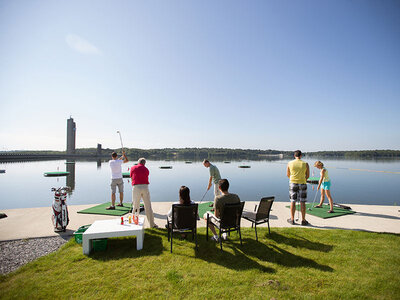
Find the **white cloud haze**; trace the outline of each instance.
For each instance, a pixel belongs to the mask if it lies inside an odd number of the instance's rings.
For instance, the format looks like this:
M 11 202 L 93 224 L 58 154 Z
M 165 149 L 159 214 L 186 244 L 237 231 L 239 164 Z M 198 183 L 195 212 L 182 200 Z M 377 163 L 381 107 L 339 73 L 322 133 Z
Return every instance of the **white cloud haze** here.
M 77 35 L 73 34 L 68 34 L 65 39 L 66 43 L 74 50 L 84 54 L 91 54 L 100 55 L 101 51 L 95 46 L 83 38 Z

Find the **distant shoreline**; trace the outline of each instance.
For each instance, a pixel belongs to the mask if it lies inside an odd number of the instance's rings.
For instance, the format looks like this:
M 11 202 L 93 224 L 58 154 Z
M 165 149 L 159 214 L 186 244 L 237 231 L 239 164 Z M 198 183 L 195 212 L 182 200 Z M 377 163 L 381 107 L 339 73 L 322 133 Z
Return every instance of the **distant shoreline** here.
M 133 160 L 141 157 L 145 157 L 151 159 L 161 159 L 184 160 L 200 161 L 206 158 L 216 160 L 238 160 L 242 159 L 257 160 L 275 160 L 293 158 L 293 151 L 265 150 L 243 149 L 209 148 L 175 148 L 153 149 L 148 149 L 126 148 L 125 150 L 128 157 Z M 114 150 L 121 154 L 121 149 L 103 149 L 99 152 L 97 148 L 81 148 L 75 150 L 75 154 L 68 154 L 64 151 L 50 151 L 46 150 L 40 151 L 4 151 L 0 152 L 0 161 L 36 160 L 51 159 L 107 159 Z M 357 151 L 324 151 L 308 152 L 304 153 L 304 157 L 309 157 L 339 159 L 396 159 L 400 158 L 400 150 L 361 150 Z

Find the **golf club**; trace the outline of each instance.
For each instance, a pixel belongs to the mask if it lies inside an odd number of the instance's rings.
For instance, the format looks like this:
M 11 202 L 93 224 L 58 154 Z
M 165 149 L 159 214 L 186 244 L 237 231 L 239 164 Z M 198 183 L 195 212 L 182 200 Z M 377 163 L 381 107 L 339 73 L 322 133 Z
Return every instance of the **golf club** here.
M 208 191 L 208 189 L 207 189 L 200 201 L 199 203 L 201 203 Z
M 119 134 L 121 145 L 121 151 L 123 151 L 123 146 L 122 139 L 120 131 L 117 131 L 118 135 Z
M 310 211 L 312 211 L 312 207 L 314 207 L 314 205 L 318 192 L 318 190 L 316 190 L 315 196 L 312 204 L 310 208 L 307 209 Z

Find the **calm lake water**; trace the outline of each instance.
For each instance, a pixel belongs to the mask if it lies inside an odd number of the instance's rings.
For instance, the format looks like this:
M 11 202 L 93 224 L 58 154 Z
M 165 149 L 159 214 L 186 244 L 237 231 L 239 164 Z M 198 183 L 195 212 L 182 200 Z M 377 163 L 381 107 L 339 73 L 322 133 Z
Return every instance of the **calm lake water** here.
M 74 164 L 65 164 L 66 160 L 46 161 L 6 163 L 0 163 L 0 169 L 6 169 L 6 174 L 0 174 L 0 209 L 39 207 L 51 206 L 53 198 L 52 187 L 70 186 L 74 189 L 67 201 L 68 205 L 100 203 L 110 201 L 110 169 L 107 161 L 100 162 L 92 161 L 78 161 Z M 398 191 L 400 184 L 400 160 L 388 161 L 322 160 L 328 169 L 332 184 L 331 191 L 334 201 L 338 203 L 357 204 L 400 205 L 400 195 Z M 276 161 L 247 161 L 226 163 L 222 162 L 215 162 L 220 171 L 223 178 L 228 178 L 231 186 L 230 191 L 238 194 L 243 201 L 257 201 L 264 196 L 275 196 L 277 201 L 288 201 L 288 179 L 286 175 L 286 165 L 289 160 L 278 160 Z M 183 161 L 148 161 L 146 165 L 150 171 L 150 186 L 151 200 L 155 202 L 172 201 L 177 201 L 179 187 L 184 184 L 191 189 L 192 200 L 199 201 L 206 189 L 210 172 L 199 161 L 188 164 Z M 42 173 L 59 170 L 72 172 L 66 177 L 44 177 Z M 131 185 L 129 179 L 124 179 L 125 202 L 131 201 Z M 304 159 L 310 164 L 311 170 L 315 176 L 319 176 L 319 171 L 312 166 L 315 159 Z M 315 193 L 312 187 L 316 185 L 309 185 L 309 192 L 308 201 L 313 201 Z M 210 190 L 203 201 L 213 201 L 212 190 Z M 123 171 L 127 172 L 133 163 L 129 162 L 123 165 Z M 244 170 L 237 166 L 246 164 L 252 167 Z M 172 166 L 172 169 L 160 169 L 159 166 Z

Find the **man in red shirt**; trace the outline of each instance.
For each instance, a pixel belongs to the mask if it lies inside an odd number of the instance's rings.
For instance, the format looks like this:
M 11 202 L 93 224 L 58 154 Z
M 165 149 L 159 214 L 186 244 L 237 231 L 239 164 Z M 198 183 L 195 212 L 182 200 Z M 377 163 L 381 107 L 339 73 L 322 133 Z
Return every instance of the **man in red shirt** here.
M 149 183 L 148 177 L 149 175 L 149 170 L 145 166 L 146 161 L 143 157 L 138 160 L 138 164 L 130 168 L 130 176 L 132 180 L 132 184 L 133 188 L 132 193 L 133 211 L 135 212 L 140 210 L 140 199 L 143 199 L 146 216 L 148 220 L 150 228 L 159 228 L 154 222 L 154 216 L 150 200 L 150 195 L 148 187 Z

